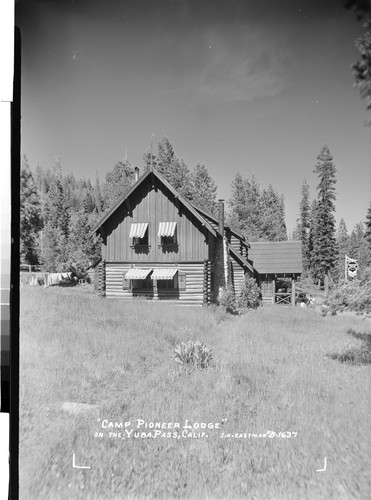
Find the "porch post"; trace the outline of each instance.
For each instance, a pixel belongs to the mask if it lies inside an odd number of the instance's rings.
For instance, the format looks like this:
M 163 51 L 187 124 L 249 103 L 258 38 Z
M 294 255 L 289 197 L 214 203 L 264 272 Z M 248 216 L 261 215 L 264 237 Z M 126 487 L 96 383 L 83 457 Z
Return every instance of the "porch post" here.
M 291 299 L 292 305 L 294 308 L 296 304 L 295 303 L 296 296 L 295 289 L 295 275 L 293 275 L 293 277 L 291 279 L 291 289 L 292 287 L 291 295 Z
M 275 294 L 276 286 L 275 275 L 272 279 L 272 303 L 275 304 Z

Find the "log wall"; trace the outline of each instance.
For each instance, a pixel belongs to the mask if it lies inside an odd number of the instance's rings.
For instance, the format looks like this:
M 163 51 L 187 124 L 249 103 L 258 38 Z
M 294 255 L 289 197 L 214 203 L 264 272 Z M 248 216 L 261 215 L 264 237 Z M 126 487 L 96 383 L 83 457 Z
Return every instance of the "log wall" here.
M 241 290 L 242 285 L 243 285 L 245 274 L 245 270 L 238 263 L 233 260 L 232 261 L 232 282 L 236 296 L 238 296 Z
M 154 287 L 153 292 L 146 290 L 124 289 L 124 276 L 127 272 L 132 267 L 131 263 L 126 263 L 106 262 L 106 294 L 107 298 L 118 298 L 130 300 L 136 297 L 142 297 L 151 300 L 165 300 L 172 303 L 195 305 L 202 305 L 205 299 L 204 284 L 204 276 L 205 262 L 197 262 L 177 263 L 178 274 L 185 273 L 185 289 L 178 288 L 174 289 L 162 289 Z M 155 268 L 168 268 L 171 266 L 161 263 L 141 263 L 134 266 L 142 269 Z

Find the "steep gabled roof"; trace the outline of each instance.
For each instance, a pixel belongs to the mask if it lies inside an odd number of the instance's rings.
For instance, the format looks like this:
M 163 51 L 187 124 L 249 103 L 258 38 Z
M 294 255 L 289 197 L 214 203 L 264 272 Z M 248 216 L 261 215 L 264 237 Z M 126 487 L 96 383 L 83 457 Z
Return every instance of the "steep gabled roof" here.
M 148 177 L 153 176 L 157 178 L 179 201 L 202 225 L 215 237 L 220 233 L 214 229 L 208 220 L 201 216 L 199 212 L 193 207 L 191 203 L 178 193 L 176 189 L 172 187 L 170 183 L 156 170 L 152 169 L 144 173 L 125 195 L 122 196 L 118 201 L 103 217 L 92 230 L 91 235 L 95 234 L 102 226 L 125 202 L 138 188 Z
M 278 242 L 251 242 L 251 248 L 249 256 L 253 262 L 253 265 L 259 274 L 299 274 L 303 272 L 302 259 L 302 249 L 300 241 L 282 241 Z
M 204 217 L 210 220 L 213 225 L 217 228 L 219 224 L 218 218 L 208 212 L 207 211 L 191 202 L 192 206 Z M 231 233 L 233 235 L 240 240 L 242 244 L 246 246 L 248 248 L 250 248 L 250 244 L 246 241 L 245 236 L 241 233 L 236 231 L 229 226 L 225 225 L 225 229 L 228 229 Z
M 235 250 L 229 244 L 229 252 L 233 258 L 237 261 L 239 261 L 241 265 L 247 268 L 252 272 L 250 273 L 254 273 L 255 271 L 251 263 L 246 259 L 238 252 Z

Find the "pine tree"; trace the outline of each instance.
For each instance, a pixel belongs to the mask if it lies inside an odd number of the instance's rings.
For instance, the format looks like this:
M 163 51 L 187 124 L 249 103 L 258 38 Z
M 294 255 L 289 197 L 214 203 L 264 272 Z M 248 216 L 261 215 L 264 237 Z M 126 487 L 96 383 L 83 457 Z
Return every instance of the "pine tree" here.
M 247 211 L 246 230 L 245 236 L 250 241 L 258 241 L 262 239 L 264 222 L 262 217 L 263 211 L 261 199 L 260 187 L 254 175 L 251 180 L 247 179 L 244 180 L 244 185 Z
M 364 235 L 364 237 L 371 251 L 371 202 L 366 216 L 366 220 L 365 224 L 366 228 Z
M 301 241 L 302 232 L 301 229 L 301 225 L 299 219 L 298 221 L 297 219 L 296 224 L 292 232 L 292 238 L 290 238 L 294 241 Z
M 171 184 L 173 183 L 174 171 L 175 166 L 176 168 L 176 158 L 175 154 L 174 149 L 168 138 L 165 136 L 158 145 L 158 152 L 156 158 L 156 168 L 163 177 Z
M 95 209 L 96 213 L 101 214 L 104 208 L 104 202 L 98 172 L 96 172 L 96 180 L 94 188 L 94 193 Z
M 316 278 L 323 280 L 328 277 L 331 270 L 336 266 L 337 262 L 336 240 L 335 236 L 336 232 L 334 212 L 335 212 L 335 198 L 336 168 L 328 147 L 324 145 L 320 154 L 317 158 L 318 161 L 313 172 L 318 175 L 319 179 L 316 215 L 316 223 L 317 225 L 315 237 L 313 241 L 312 262 L 312 269 Z
M 41 262 L 45 271 L 52 272 L 64 272 L 69 271 L 66 265 L 68 261 L 68 241 L 67 239 L 59 227 L 54 227 L 49 220 L 45 225 L 42 234 L 42 247 Z
M 68 244 L 70 217 L 70 213 L 63 189 L 63 181 L 62 168 L 59 160 L 56 158 L 53 170 L 49 175 L 48 184 L 48 190 L 45 197 L 44 216 L 45 226 L 41 236 L 42 262 L 45 270 L 54 272 L 66 270 L 65 266 L 68 256 Z
M 152 153 L 151 155 L 151 150 L 148 150 L 143 156 L 144 166 L 144 170 L 145 172 L 149 170 L 150 170 L 151 166 L 153 168 L 157 168 L 157 163 L 156 156 Z
M 62 181 L 62 185 L 65 202 L 69 209 L 73 210 L 79 210 L 80 205 L 81 201 L 81 196 L 76 191 L 76 187 L 77 183 L 73 173 L 63 176 Z
M 338 257 L 337 276 L 334 276 L 340 281 L 344 279 L 345 273 L 345 257 L 348 253 L 349 237 L 346 225 L 344 219 L 340 219 L 339 226 L 337 232 L 337 241 Z
M 95 201 L 92 193 L 90 189 L 89 188 L 84 191 L 84 192 L 82 196 L 82 208 L 84 212 L 84 213 L 89 214 L 93 213 L 95 209 Z
M 362 222 L 358 222 L 355 226 L 352 232 L 349 240 L 348 249 L 348 256 L 358 261 L 358 268 L 357 277 L 362 278 L 367 267 L 371 266 L 371 250 L 364 236 L 365 234 L 364 226 Z
M 371 0 L 347 0 L 345 3 L 347 8 L 355 12 L 358 20 L 362 21 L 363 32 L 360 37 L 357 38 L 356 45 L 362 58 L 352 66 L 355 80 L 355 86 L 359 89 L 361 97 L 366 100 L 366 109 L 371 110 Z M 365 123 L 370 126 L 371 120 Z
M 67 201 L 63 189 L 63 181 L 62 168 L 59 160 L 56 158 L 51 179 L 49 185 L 49 190 L 47 194 L 45 210 L 45 218 L 52 228 L 58 228 L 66 239 L 68 239 L 68 231 L 70 214 L 69 213 Z
M 245 234 L 247 227 L 247 203 L 245 193 L 245 187 L 243 179 L 241 173 L 237 172 L 233 181 L 231 185 L 232 193 L 230 198 L 228 204 L 229 209 L 227 215 L 227 223 L 236 230 L 238 230 Z
M 217 188 L 215 182 L 210 175 L 205 165 L 203 164 L 197 163 L 193 172 L 192 179 L 193 177 L 193 193 L 192 200 L 196 206 L 200 207 L 207 211 L 211 214 L 216 214 L 217 209 L 216 194 Z
M 313 200 L 311 205 L 310 218 L 310 226 L 308 246 L 308 251 L 310 260 L 309 261 L 309 273 L 314 281 L 318 279 L 316 271 L 316 263 L 315 258 L 314 249 L 317 233 L 317 225 L 318 227 L 317 218 L 317 201 Z
M 308 272 L 310 263 L 309 246 L 310 217 L 309 185 L 307 183 L 305 179 L 304 180 L 301 191 L 302 196 L 300 204 L 300 228 L 301 232 L 300 239 L 302 243 L 302 250 L 303 270 L 305 274 Z
M 260 198 L 259 203 L 261 210 L 259 217 L 260 219 L 259 235 L 259 239 L 267 241 L 283 241 L 287 240 L 287 232 L 285 220 L 285 215 L 284 198 L 277 193 L 270 184 L 268 188 L 263 190 Z
M 169 182 L 180 194 L 186 198 L 191 201 L 193 198 L 193 188 L 191 174 L 188 168 L 183 159 L 180 160 L 176 158 L 173 170 L 169 174 Z
M 278 194 L 271 185 L 262 191 L 255 177 L 243 179 L 238 171 L 232 184 L 232 195 L 229 201 L 229 209 L 227 217 L 227 223 L 244 234 L 249 241 L 278 241 L 287 240 L 287 232 L 285 220 L 285 208 L 283 196 Z
M 351 233 L 349 240 L 348 246 L 348 250 L 347 251 L 350 258 L 358 260 L 359 258 L 359 251 L 361 242 L 363 239 L 363 230 L 362 226 L 360 226 L 359 222 L 358 224 L 356 224 Z
M 21 259 L 28 264 L 39 264 L 38 245 L 38 234 L 43 225 L 42 219 L 40 199 L 38 190 L 36 185 L 26 156 L 23 156 L 20 180 L 20 249 Z
M 96 261 L 100 256 L 100 243 L 97 238 L 92 238 L 90 234 L 93 225 L 92 221 L 89 217 L 89 212 L 82 207 L 78 212 L 73 214 L 71 218 L 70 235 L 67 260 L 66 265 L 69 269 L 73 270 L 78 276 L 83 276 L 86 269 L 91 261 Z
M 111 171 L 107 173 L 103 191 L 104 209 L 106 210 L 111 208 L 127 192 L 134 183 L 135 177 L 135 172 L 129 161 L 125 160 L 126 161 L 120 161 L 116 163 Z

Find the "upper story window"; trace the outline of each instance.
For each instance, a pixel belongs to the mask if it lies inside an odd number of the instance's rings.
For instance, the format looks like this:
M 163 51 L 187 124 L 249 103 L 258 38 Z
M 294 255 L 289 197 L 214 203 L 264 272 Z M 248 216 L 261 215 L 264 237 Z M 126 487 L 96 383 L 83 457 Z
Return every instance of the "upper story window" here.
M 148 246 L 149 244 L 149 223 L 133 223 L 132 222 L 130 231 L 129 236 L 132 240 L 132 245 L 135 246 Z
M 164 246 L 169 245 L 176 245 L 177 243 L 177 234 L 176 228 L 177 230 L 177 226 L 176 222 L 160 222 L 159 225 L 158 237 L 159 239 L 159 244 Z

